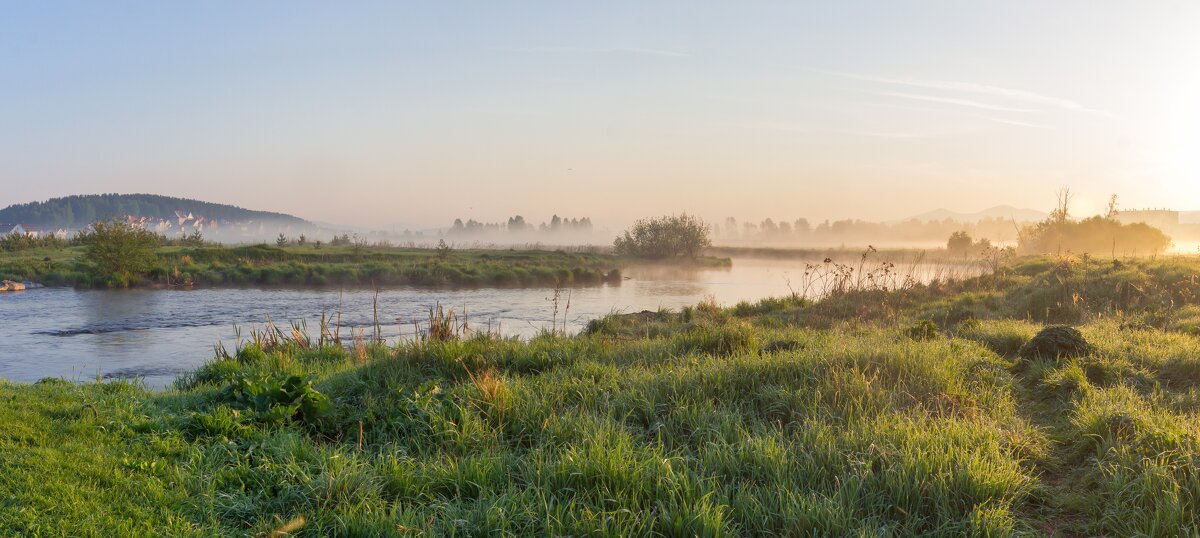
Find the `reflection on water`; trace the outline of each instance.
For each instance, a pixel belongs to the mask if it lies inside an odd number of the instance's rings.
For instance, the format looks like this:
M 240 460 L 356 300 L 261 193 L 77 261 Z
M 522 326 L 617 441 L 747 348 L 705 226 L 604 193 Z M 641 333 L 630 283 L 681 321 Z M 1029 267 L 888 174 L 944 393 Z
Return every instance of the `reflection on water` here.
M 0 378 L 31 382 L 46 376 L 80 380 L 102 377 L 140 377 L 155 388 L 167 385 L 178 373 L 189 370 L 212 357 L 212 345 L 223 341 L 232 349 L 236 327 L 261 326 L 268 318 L 283 326 L 292 321 L 304 323 L 315 333 L 322 312 L 341 312 L 343 336 L 356 329 L 371 330 L 373 290 L 288 289 L 90 290 L 47 288 L 0 295 L 0 317 L 5 328 L 4 343 L 0 350 Z M 560 324 L 569 299 L 566 315 L 568 330 L 579 330 L 588 320 L 613 312 L 629 312 L 694 305 L 710 294 L 721 304 L 789 294 L 789 282 L 794 286 L 803 280 L 805 261 L 737 259 L 731 268 L 689 269 L 674 267 L 630 267 L 621 284 L 564 290 L 558 307 Z M 551 326 L 553 289 L 426 289 L 399 287 L 380 290 L 378 298 L 385 338 L 395 338 L 413 333 L 413 321 L 425 318 L 428 309 L 438 303 L 465 313 L 472 327 L 496 329 L 507 335 L 528 336 Z M 926 279 L 938 273 L 938 267 L 918 265 L 908 269 Z

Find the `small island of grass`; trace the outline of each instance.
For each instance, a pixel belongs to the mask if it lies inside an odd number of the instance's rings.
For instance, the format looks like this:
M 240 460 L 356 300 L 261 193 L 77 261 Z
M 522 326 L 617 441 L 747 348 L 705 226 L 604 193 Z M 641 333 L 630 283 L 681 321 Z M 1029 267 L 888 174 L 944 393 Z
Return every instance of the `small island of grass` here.
M 12 236 L 0 239 L 0 280 L 36 282 L 48 286 L 72 286 L 82 288 L 129 287 L 310 286 L 454 286 L 458 287 L 587 286 L 621 282 L 621 268 L 634 264 L 648 263 L 720 267 L 729 266 L 730 259 L 699 256 L 695 249 L 687 256 L 653 257 L 644 255 L 645 251 L 608 253 L 596 248 L 541 250 L 454 248 L 442 242 L 435 248 L 397 247 L 338 238 L 328 243 L 280 240 L 277 245 L 224 245 L 206 242 L 199 236 L 169 239 L 118 221 L 100 221 L 69 240 Z

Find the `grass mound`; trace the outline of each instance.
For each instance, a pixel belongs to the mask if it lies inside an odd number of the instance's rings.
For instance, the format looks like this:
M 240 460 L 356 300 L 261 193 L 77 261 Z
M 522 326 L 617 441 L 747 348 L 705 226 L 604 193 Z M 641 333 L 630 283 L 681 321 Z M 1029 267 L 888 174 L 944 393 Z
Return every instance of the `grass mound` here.
M 1030 360 L 1042 358 L 1049 359 L 1074 358 L 1084 356 L 1092 352 L 1093 348 L 1078 330 L 1072 327 L 1062 326 L 1050 326 L 1042 329 L 1018 350 L 1018 354 L 1022 359 Z

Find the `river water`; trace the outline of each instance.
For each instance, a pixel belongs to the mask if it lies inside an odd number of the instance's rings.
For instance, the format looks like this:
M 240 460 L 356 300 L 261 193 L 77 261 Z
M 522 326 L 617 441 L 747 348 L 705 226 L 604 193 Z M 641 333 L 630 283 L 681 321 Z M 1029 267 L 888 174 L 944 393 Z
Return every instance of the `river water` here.
M 322 313 L 340 313 L 343 341 L 360 328 L 371 334 L 376 291 L 361 289 L 301 289 L 77 290 L 66 288 L 45 288 L 0 294 L 0 379 L 25 382 L 51 377 L 82 381 L 100 378 L 141 378 L 149 387 L 167 387 L 176 376 L 213 358 L 213 345 L 221 342 L 232 351 L 239 326 L 244 339 L 252 327 L 262 328 L 268 319 L 284 329 L 292 322 L 303 322 L 315 338 Z M 472 329 L 491 329 L 506 335 L 528 336 L 551 327 L 553 319 L 570 332 L 579 330 L 588 320 L 614 312 L 632 312 L 694 305 L 710 295 L 722 305 L 791 293 L 803 280 L 804 260 L 736 259 L 729 269 L 683 269 L 675 267 L 631 267 L 625 271 L 626 279 L 619 284 L 561 290 L 556 314 L 553 288 L 500 288 L 438 289 L 399 287 L 378 290 L 378 309 L 384 337 L 392 339 L 413 334 L 413 321 L 425 319 L 431 306 L 438 305 L 464 313 Z M 910 266 L 905 269 L 923 280 L 944 272 L 945 267 Z

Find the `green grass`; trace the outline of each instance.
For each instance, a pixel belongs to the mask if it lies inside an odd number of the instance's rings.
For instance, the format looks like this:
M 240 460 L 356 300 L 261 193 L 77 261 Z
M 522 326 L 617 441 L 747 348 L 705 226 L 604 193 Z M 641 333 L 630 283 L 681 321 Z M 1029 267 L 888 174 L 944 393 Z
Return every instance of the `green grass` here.
M 159 454 L 173 451 L 170 437 L 139 433 L 147 420 L 146 411 L 160 413 L 144 391 L 125 383 L 75 385 L 62 381 L 50 380 L 33 385 L 0 384 L 0 492 L 0 535 L 13 536 L 148 535 L 185 534 L 196 525 L 174 508 L 186 500 L 178 483 L 180 476 L 172 475 Z
M 0 385 L 0 535 L 251 535 L 268 533 L 292 522 L 297 535 L 904 536 L 1108 535 L 1129 536 L 1193 535 L 1200 528 L 1200 340 L 1184 325 L 1153 326 L 1144 320 L 1186 308 L 1190 299 L 1155 308 L 1152 293 L 1183 294 L 1200 264 L 1184 260 L 1127 262 L 1112 271 L 1031 260 L 979 280 L 884 292 L 853 291 L 814 302 L 788 298 L 722 308 L 706 303 L 687 309 L 605 317 L 576 337 L 545 335 L 529 340 L 473 337 L 346 349 L 272 340 L 244 346 L 181 378 L 173 390 L 151 393 L 127 383 Z M 1072 293 L 1105 298 L 1072 303 L 1074 319 L 1095 350 L 1091 356 L 1056 361 L 1019 359 L 1015 350 L 1060 314 L 1031 306 L 1030 294 L 1054 277 Z M 294 383 L 285 396 L 254 397 L 256 388 L 292 378 L 307 379 L 330 406 L 300 409 L 310 390 Z M 1139 295 L 1105 291 L 1128 281 L 1139 281 Z M 938 317 L 928 314 L 968 306 L 971 315 Z

